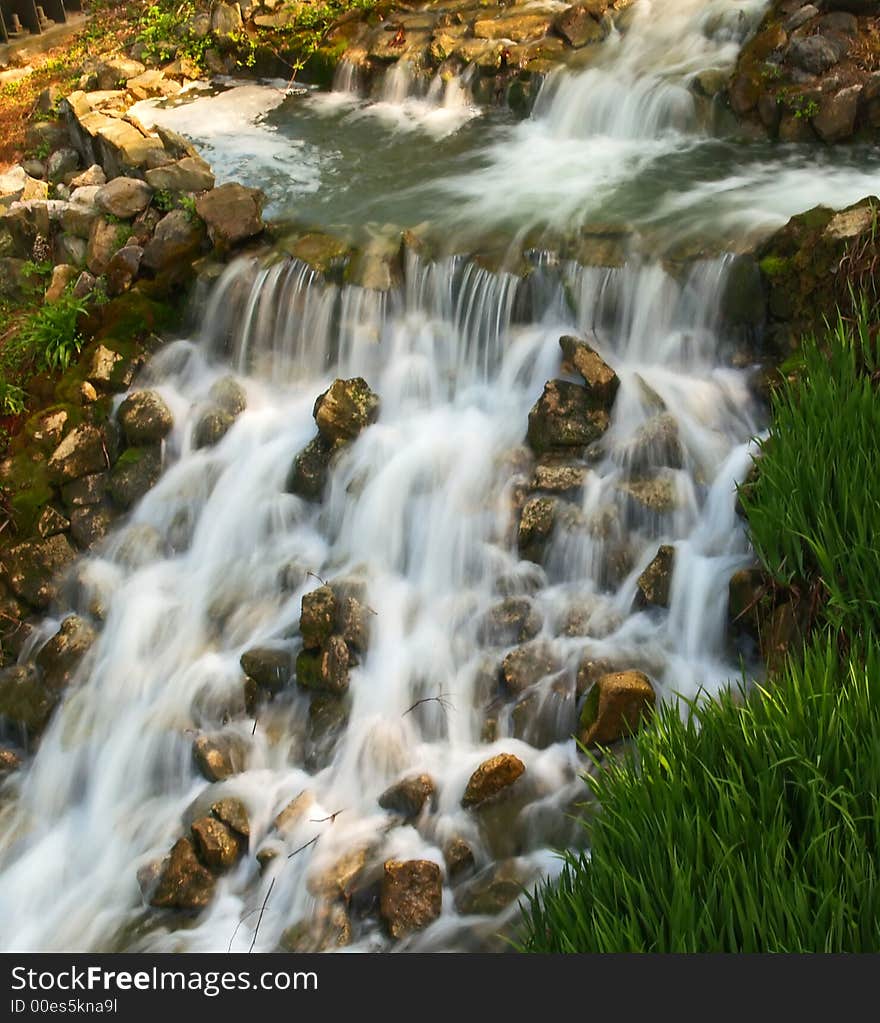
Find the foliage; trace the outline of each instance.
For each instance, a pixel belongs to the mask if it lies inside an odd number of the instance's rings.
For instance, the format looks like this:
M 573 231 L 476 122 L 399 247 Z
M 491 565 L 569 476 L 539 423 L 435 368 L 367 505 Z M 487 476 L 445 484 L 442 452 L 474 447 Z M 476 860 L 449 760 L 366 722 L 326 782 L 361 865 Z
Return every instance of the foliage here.
M 684 719 L 669 705 L 656 714 L 654 727 L 641 731 L 629 756 L 620 763 L 610 759 L 591 783 L 601 808 L 589 822 L 592 854 L 568 854 L 561 878 L 528 898 L 523 948 L 539 952 L 764 952 L 877 951 L 880 947 L 880 882 L 877 853 L 880 836 L 880 805 L 875 798 L 880 776 L 880 643 L 873 637 L 841 665 L 835 643 L 822 636 L 810 646 L 801 665 L 791 662 L 767 690 L 753 693 L 742 706 L 731 696 L 691 707 Z
M 78 319 L 86 311 L 85 303 L 73 295 L 72 291 L 67 291 L 54 302 L 42 305 L 26 318 L 18 330 L 3 346 L 1 370 L 5 370 L 4 380 L 9 372 L 20 373 L 34 367 L 39 371 L 65 370 L 83 346 L 83 338 L 78 329 Z
M 770 437 L 763 443 L 755 482 L 740 493 L 747 514 L 752 542 L 760 559 L 779 582 L 805 589 L 816 588 L 830 626 L 852 635 L 863 629 L 877 629 L 880 603 L 880 481 L 875 470 L 877 439 L 880 434 L 880 405 L 872 377 L 880 368 L 875 340 L 871 336 L 867 311 L 864 307 L 855 325 L 839 319 L 825 346 L 812 339 L 803 344 L 799 375 L 773 395 L 773 425 Z
M 26 405 L 26 394 L 23 388 L 0 377 L 0 416 L 14 416 L 22 413 Z
M 209 37 L 197 37 L 189 27 L 189 23 L 196 13 L 195 4 L 190 0 L 178 3 L 173 0 L 161 0 L 145 7 L 139 20 L 137 40 L 143 45 L 145 54 L 148 58 L 162 62 L 178 57 L 186 57 L 202 68 L 204 64 L 205 52 L 210 45 Z

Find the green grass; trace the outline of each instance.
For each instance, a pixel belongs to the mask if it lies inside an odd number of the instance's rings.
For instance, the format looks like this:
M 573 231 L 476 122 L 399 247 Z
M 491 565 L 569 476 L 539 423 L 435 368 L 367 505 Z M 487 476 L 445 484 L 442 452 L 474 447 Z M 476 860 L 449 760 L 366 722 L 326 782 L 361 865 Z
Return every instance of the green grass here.
M 522 947 L 531 952 L 799 952 L 880 950 L 880 805 L 876 798 L 880 777 L 880 646 L 874 638 L 841 665 L 836 646 L 826 636 L 811 643 L 801 664 L 790 662 L 767 691 L 754 692 L 742 707 L 730 697 L 692 707 L 684 721 L 673 707 L 665 706 L 637 737 L 631 754 L 621 762 L 608 761 L 591 784 L 601 808 L 583 823 L 590 833 L 591 855 L 568 854 L 559 883 L 546 885 L 529 898 Z

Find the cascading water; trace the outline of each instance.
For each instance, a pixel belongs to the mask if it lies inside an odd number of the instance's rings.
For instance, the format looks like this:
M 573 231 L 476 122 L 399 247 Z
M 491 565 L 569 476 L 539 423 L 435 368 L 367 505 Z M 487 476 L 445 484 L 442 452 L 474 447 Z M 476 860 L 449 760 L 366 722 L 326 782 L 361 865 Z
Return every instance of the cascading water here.
M 392 947 L 377 918 L 371 886 L 386 859 L 428 859 L 446 871 L 444 852 L 454 838 L 469 844 L 483 888 L 445 876 L 441 917 L 397 948 L 460 950 L 487 948 L 512 914 L 511 886 L 557 870 L 553 849 L 581 840 L 567 813 L 587 795 L 575 741 L 579 665 L 607 663 L 646 671 L 663 699 L 710 694 L 741 674 L 725 634 L 727 580 L 750 556 L 735 510 L 735 484 L 746 476 L 761 420 L 744 369 L 731 368 L 720 307 L 728 260 L 705 260 L 682 274 L 656 263 L 631 261 L 618 268 L 588 267 L 533 251 L 527 276 L 489 271 L 461 255 L 431 260 L 407 250 L 401 283 L 385 292 L 331 283 L 298 261 L 242 259 L 227 268 L 202 309 L 199 335 L 162 349 L 138 383 L 157 389 L 175 415 L 162 478 L 100 549 L 79 564 L 60 604 L 21 656 L 32 656 L 70 610 L 95 618 L 100 634 L 26 769 L 5 783 L 0 861 L 0 915 L 4 947 L 20 950 L 247 950 L 254 937 L 257 909 L 267 900 L 255 948 L 273 951 L 290 927 L 333 913 L 327 871 L 360 867 L 358 893 L 350 906 L 354 950 Z M 735 32 L 721 23 L 703 31 L 719 4 L 639 3 L 627 37 L 613 41 L 604 67 L 550 80 L 532 118 L 473 176 L 447 182 L 463 217 L 488 232 L 509 217 L 530 224 L 549 205 L 556 220 L 581 219 L 585 195 L 601 210 L 601 180 L 624 176 L 645 153 L 689 144 L 696 127 L 683 83 L 691 73 L 733 58 Z M 562 377 L 559 337 L 584 334 L 620 378 L 608 431 L 588 462 L 539 564 L 520 558 L 515 525 L 535 467 L 523 443 L 530 410 L 548 379 Z M 243 703 L 240 656 L 257 644 L 298 651 L 301 599 L 328 578 L 355 585 L 370 613 L 370 644 L 351 674 L 348 700 L 319 710 L 293 682 L 252 717 Z M 208 806 L 225 797 L 241 799 L 251 820 L 248 850 L 195 920 L 155 914 L 145 899 L 153 866 Z M 291 461 L 314 436 L 313 403 L 334 379 L 362 376 L 381 397 L 381 415 L 332 464 L 323 501 L 312 504 L 287 491 Z M 498 686 L 498 666 L 517 641 L 491 624 L 504 601 L 521 609 L 550 663 L 544 675 L 517 697 Z M 518 755 L 526 769 L 515 798 L 479 815 L 460 806 L 467 780 L 479 763 L 500 752 Z M 246 392 L 248 405 L 215 448 L 196 448 L 193 436 L 213 385 L 232 373 Z M 193 739 L 223 732 L 243 749 L 244 770 L 208 787 L 192 763 Z M 422 773 L 434 779 L 435 803 L 409 824 L 378 807 L 378 797 L 394 781 Z M 664 543 L 676 550 L 668 610 L 636 603 L 637 579 Z M 527 172 L 542 165 L 541 137 L 560 158 L 553 185 Z M 279 830 L 275 816 L 300 795 L 303 809 Z

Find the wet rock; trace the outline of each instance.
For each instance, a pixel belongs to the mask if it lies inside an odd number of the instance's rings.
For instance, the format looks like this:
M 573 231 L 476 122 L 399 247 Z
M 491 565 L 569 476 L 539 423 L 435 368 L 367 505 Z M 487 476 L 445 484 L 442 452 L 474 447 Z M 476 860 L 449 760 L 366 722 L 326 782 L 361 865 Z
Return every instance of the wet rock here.
M 656 698 L 653 688 L 647 676 L 639 671 L 625 671 L 600 677 L 588 692 L 579 716 L 579 740 L 585 746 L 610 744 L 634 732 L 639 726 L 644 716 L 654 707 Z
M 80 275 L 77 267 L 69 264 L 61 263 L 53 268 L 51 280 L 44 297 L 45 303 L 50 304 L 56 302 L 62 297 L 69 286 Z
M 241 668 L 249 678 L 253 679 L 259 688 L 273 694 L 279 692 L 293 675 L 293 661 L 289 651 L 270 647 L 255 647 L 243 653 L 240 660 Z
M 542 560 L 546 547 L 552 536 L 555 528 L 558 502 L 554 497 L 532 497 L 524 507 L 521 515 L 517 539 L 519 552 L 522 557 L 540 564 Z
M 236 834 L 244 838 L 248 838 L 251 832 L 247 809 L 241 800 L 233 798 L 225 798 L 211 805 L 211 811 L 214 817 L 228 827 Z
M 153 192 L 152 188 L 142 180 L 128 177 L 116 177 L 100 188 L 95 197 L 97 207 L 106 214 L 122 219 L 131 219 L 146 209 L 150 202 Z
M 45 728 L 57 701 L 57 694 L 43 685 L 39 673 L 33 664 L 11 666 L 0 671 L 0 716 L 12 724 L 21 727 L 32 737 L 36 737 Z
M 375 422 L 378 417 L 380 404 L 378 396 L 372 392 L 365 380 L 360 377 L 348 380 L 337 379 L 326 392 L 319 396 L 314 407 L 314 416 L 320 435 L 332 445 L 353 440 L 368 426 Z
M 579 663 L 576 679 L 576 693 L 579 698 L 588 690 L 602 677 L 619 671 L 619 665 L 607 658 L 598 658 L 588 654 Z
M 226 376 L 217 380 L 211 387 L 209 393 L 210 400 L 231 416 L 236 417 L 242 413 L 247 407 L 247 396 L 243 387 L 231 376 Z
M 137 277 L 144 251 L 141 247 L 130 240 L 125 246 L 117 250 L 108 262 L 105 272 L 108 295 L 112 297 L 118 296 L 129 290 Z
M 482 763 L 474 772 L 469 780 L 460 804 L 465 808 L 475 807 L 509 789 L 525 771 L 525 766 L 519 758 L 511 754 L 501 753 Z
M 193 742 L 193 754 L 196 765 L 204 777 L 211 782 L 221 781 L 245 769 L 247 757 L 247 748 L 245 743 L 239 736 L 232 734 L 201 735 Z
M 564 360 L 563 366 L 580 374 L 584 380 L 587 390 L 598 406 L 610 411 L 619 388 L 619 379 L 616 374 L 589 344 L 581 338 L 570 336 L 562 336 L 559 341 Z
M 385 863 L 381 891 L 380 912 L 391 936 L 398 940 L 429 925 L 440 915 L 442 900 L 442 880 L 438 864 L 425 860 L 398 861 L 390 860 Z
M 444 848 L 444 857 L 447 869 L 447 873 L 450 878 L 455 879 L 473 868 L 475 861 L 474 853 L 470 845 L 463 838 L 455 837 L 448 842 Z
M 97 77 L 97 85 L 99 90 L 114 90 L 147 71 L 145 66 L 139 62 L 123 56 L 115 56 L 103 60 L 98 64 L 95 72 Z
M 345 906 L 337 902 L 329 906 L 320 906 L 314 916 L 300 921 L 283 932 L 280 939 L 280 946 L 283 951 L 291 953 L 314 953 L 330 951 L 349 945 L 352 937 L 351 921 Z
M 535 641 L 516 648 L 505 656 L 501 666 L 501 676 L 508 691 L 517 695 L 547 676 L 561 670 L 561 664 L 551 645 L 541 641 Z
M 478 627 L 478 641 L 482 644 L 493 646 L 506 646 L 517 643 L 521 643 L 533 638 L 541 631 L 542 623 L 541 615 L 532 601 L 524 597 L 509 597 L 492 607 L 483 617 Z
M 839 62 L 846 51 L 846 45 L 836 40 L 823 35 L 812 35 L 803 37 L 796 37 L 791 40 L 786 55 L 789 62 L 809 74 L 820 75 Z
M 635 475 L 660 467 L 682 468 L 684 454 L 675 417 L 668 413 L 662 413 L 646 421 L 638 430 L 630 442 L 622 449 L 621 454 L 625 465 Z
M 747 631 L 757 639 L 759 632 L 760 618 L 763 608 L 762 599 L 766 597 L 769 591 L 769 581 L 765 572 L 757 568 L 746 568 L 736 572 L 731 576 L 728 586 L 728 615 L 733 628 Z
M 203 194 L 196 202 L 197 213 L 206 224 L 211 241 L 219 250 L 224 250 L 261 233 L 264 227 L 261 215 L 263 199 L 262 193 L 235 183 L 228 183 Z
M 328 867 L 311 876 L 306 883 L 311 894 L 328 899 L 349 898 L 357 881 L 364 871 L 371 850 L 369 846 L 359 846 L 348 851 Z
M 68 509 L 101 503 L 106 495 L 108 480 L 107 473 L 99 473 L 85 476 L 66 484 L 61 488 L 62 500 Z
M 318 653 L 302 650 L 296 660 L 296 682 L 303 688 L 341 695 L 347 691 L 349 683 L 349 671 L 350 655 L 345 641 L 339 636 L 332 636 Z
M 48 463 L 48 471 L 51 481 L 56 484 L 62 484 L 91 474 L 103 472 L 108 467 L 108 459 L 103 431 L 89 425 L 82 425 L 71 430 L 53 452 Z
M 42 511 L 36 525 L 36 533 L 40 538 L 45 539 L 68 530 L 70 526 L 70 522 L 55 508 L 51 506 L 47 506 Z
M 143 265 L 158 272 L 187 261 L 191 261 L 200 250 L 204 236 L 204 229 L 199 221 L 194 223 L 185 209 L 173 209 L 157 223 L 153 236 L 144 246 Z
M 317 761 L 331 752 L 339 736 L 348 723 L 349 705 L 345 699 L 335 695 L 324 693 L 318 693 L 312 697 L 309 708 L 309 739 L 313 746 L 312 755 Z
M 197 450 L 212 447 L 219 443 L 234 424 L 236 418 L 228 412 L 218 406 L 212 405 L 203 411 L 197 420 L 193 430 L 192 440 L 193 448 Z
M 183 159 L 145 172 L 145 179 L 152 189 L 164 191 L 194 193 L 203 192 L 214 187 L 214 175 L 208 163 L 199 157 L 186 156 Z
M 659 476 L 653 479 L 636 479 L 619 483 L 617 489 L 639 508 L 657 514 L 665 514 L 674 510 L 678 503 L 677 494 L 674 480 L 666 476 Z
M 284 835 L 292 831 L 297 824 L 302 821 L 306 813 L 314 805 L 315 799 L 314 795 L 309 789 L 300 793 L 283 808 L 274 819 L 273 826 L 274 830 Z
M 863 89 L 862 84 L 855 84 L 829 95 L 823 96 L 819 104 L 819 111 L 811 120 L 811 124 L 821 139 L 828 143 L 838 142 L 851 137 L 854 133 L 861 94 Z
M 54 692 L 59 692 L 68 685 L 83 658 L 91 648 L 96 638 L 96 634 L 90 623 L 74 613 L 63 620 L 58 631 L 43 647 L 34 660 L 43 675 L 44 685 Z
M 126 397 L 119 407 L 117 417 L 128 445 L 137 446 L 156 444 L 166 437 L 173 427 L 173 415 L 165 402 L 157 392 L 149 390 L 135 392 Z
M 669 600 L 675 561 L 675 548 L 670 545 L 661 545 L 655 557 L 639 577 L 638 582 L 638 601 L 643 606 L 651 605 L 665 608 L 669 607 Z
M 242 852 L 242 844 L 240 838 L 224 823 L 213 817 L 204 817 L 195 821 L 191 827 L 194 844 L 199 860 L 212 870 L 225 871 L 234 866 Z
M 319 650 L 329 639 L 335 629 L 337 607 L 335 594 L 329 585 L 325 585 L 303 596 L 301 606 L 300 631 L 304 646 L 308 650 Z
M 6 558 L 6 577 L 14 594 L 38 610 L 45 610 L 57 596 L 57 578 L 76 559 L 76 553 L 64 535 L 59 534 L 44 540 L 26 542 L 10 549 Z
M 761 630 L 760 643 L 761 655 L 771 673 L 779 670 L 783 667 L 791 652 L 802 648 L 805 634 L 803 622 L 791 602 L 785 602 L 774 609 L 769 617 L 769 621 Z
M 601 41 L 608 35 L 608 28 L 604 22 L 599 20 L 586 6 L 575 4 L 558 15 L 554 24 L 555 30 L 574 48 L 578 48 Z
M 0 778 L 19 769 L 23 762 L 21 757 L 16 751 L 6 747 L 0 747 Z
M 428 774 L 422 774 L 417 776 L 406 778 L 391 786 L 380 795 L 378 801 L 380 807 L 401 815 L 406 819 L 416 818 L 421 812 L 425 804 L 432 801 L 435 793 L 435 785 L 433 780 Z
M 582 464 L 561 459 L 557 456 L 550 455 L 542 458 L 536 466 L 530 485 L 533 490 L 539 490 L 563 497 L 573 497 L 581 491 L 591 470 Z
M 163 868 L 150 902 L 153 907 L 187 910 L 203 908 L 208 905 L 214 893 L 215 883 L 214 877 L 198 860 L 192 842 L 187 838 L 180 838 L 173 847 L 167 863 Z
M 486 868 L 455 893 L 455 905 L 458 912 L 463 915 L 496 915 L 502 912 L 524 893 L 524 885 L 529 879 L 529 874 L 517 860 L 506 860 Z
M 359 653 L 366 652 L 369 642 L 372 612 L 355 598 L 343 596 L 337 600 L 336 629 L 351 649 Z
M 79 155 L 76 150 L 69 147 L 64 147 L 52 153 L 46 163 L 46 176 L 49 181 L 58 183 L 67 175 L 79 168 Z
M 552 15 L 537 13 L 512 13 L 493 18 L 479 19 L 474 22 L 473 34 L 476 39 L 507 40 L 519 43 L 540 39 L 548 34 L 552 26 Z
M 548 451 L 571 448 L 581 450 L 600 438 L 609 425 L 608 413 L 602 409 L 595 408 L 586 389 L 575 384 L 555 380 L 547 382 L 542 396 L 530 412 L 527 439 L 530 446 L 536 454 L 541 455 Z
M 152 447 L 130 447 L 120 457 L 110 473 L 109 484 L 109 492 L 115 503 L 123 509 L 128 509 L 154 486 L 160 477 L 162 469 L 162 460 L 161 449 L 157 446 Z
M 318 435 L 295 457 L 287 483 L 287 491 L 309 501 L 321 501 L 333 452 L 333 446 L 322 437 Z

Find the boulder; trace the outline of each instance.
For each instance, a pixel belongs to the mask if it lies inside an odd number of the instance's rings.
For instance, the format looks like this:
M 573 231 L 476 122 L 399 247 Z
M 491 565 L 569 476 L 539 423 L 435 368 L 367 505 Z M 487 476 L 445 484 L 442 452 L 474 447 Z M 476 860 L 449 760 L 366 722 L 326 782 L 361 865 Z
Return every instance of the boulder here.
M 106 270 L 113 256 L 126 239 L 124 235 L 125 229 L 100 217 L 93 220 L 89 235 L 86 257 L 86 265 L 89 271 L 96 276 L 101 276 Z
M 37 522 L 36 531 L 37 535 L 44 539 L 57 534 L 65 532 L 69 529 L 70 525 L 69 521 L 55 508 L 48 504 L 42 511 Z
M 146 70 L 145 66 L 139 62 L 123 56 L 116 56 L 100 61 L 96 68 L 98 90 L 114 90 L 124 85 L 130 80 L 142 75 Z
M 201 909 L 208 905 L 213 896 L 215 885 L 215 878 L 198 860 L 192 841 L 187 838 L 180 838 L 173 847 L 168 860 L 163 867 L 150 902 L 153 907 L 184 910 Z
M 180 160 L 186 157 L 199 158 L 198 152 L 191 142 L 178 133 L 171 129 L 157 124 L 154 129 L 164 148 L 174 160 Z M 195 68 L 195 78 L 200 77 L 199 68 Z
M 81 477 L 62 486 L 61 491 L 62 501 L 68 509 L 98 504 L 104 499 L 107 493 L 108 477 L 106 473 L 98 473 Z
M 244 652 L 240 659 L 241 667 L 245 674 L 255 682 L 260 689 L 273 694 L 279 692 L 293 676 L 293 658 L 288 650 L 270 647 L 254 647 Z
M 519 758 L 512 754 L 501 753 L 482 763 L 471 775 L 460 804 L 465 808 L 475 807 L 506 792 L 525 773 L 525 766 Z
M 609 28 L 604 20 L 599 20 L 585 5 L 575 4 L 565 10 L 555 18 L 554 27 L 556 32 L 574 48 L 578 48 L 601 41 L 608 35 Z
M 176 95 L 181 91 L 181 85 L 173 79 L 166 77 L 163 71 L 156 69 L 151 69 L 128 80 L 126 87 L 131 96 L 136 100 L 143 100 L 155 97 L 166 97 Z
M 8 207 L 14 202 L 25 202 L 31 200 L 48 200 L 48 186 L 46 182 L 33 178 L 27 174 L 23 167 L 17 165 L 0 175 L 0 211 Z
M 11 666 L 0 671 L 0 716 L 10 723 L 25 730 L 31 738 L 38 736 L 45 727 L 57 702 L 57 694 L 43 685 L 38 670 L 31 664 Z
M 84 476 L 105 471 L 109 461 L 103 432 L 94 426 L 82 425 L 71 430 L 53 452 L 49 459 L 47 468 L 50 480 L 54 483 L 60 485 Z
M 517 539 L 519 552 L 522 557 L 540 564 L 542 560 L 547 544 L 552 537 L 555 528 L 558 500 L 547 496 L 532 497 L 523 508 L 520 520 Z
M 337 379 L 316 401 L 313 414 L 321 436 L 330 444 L 344 443 L 355 439 L 366 427 L 375 422 L 379 414 L 380 402 L 378 397 L 361 377 L 348 380 Z
M 71 513 L 70 520 L 71 526 L 70 531 L 71 537 L 79 549 L 85 551 L 91 550 L 107 536 L 117 514 L 108 501 L 76 509 Z
M 598 406 L 610 411 L 619 387 L 619 379 L 616 374 L 589 344 L 580 338 L 567 335 L 561 337 L 559 342 L 563 355 L 563 369 L 579 373 L 584 380 L 588 393 Z
M 854 134 L 859 104 L 863 88 L 862 84 L 855 84 L 830 94 L 823 95 L 819 104 L 819 111 L 811 119 L 812 126 L 823 141 L 829 143 L 838 142 L 849 138 Z
M 315 798 L 313 793 L 305 789 L 292 800 L 278 813 L 273 822 L 273 829 L 283 835 L 288 834 L 303 818 L 305 814 L 314 804 Z
M 308 878 L 307 887 L 312 895 L 329 899 L 349 899 L 357 881 L 364 872 L 371 849 L 367 844 L 350 849 L 328 867 Z
M 515 648 L 506 655 L 501 664 L 501 676 L 508 691 L 514 695 L 518 695 L 547 676 L 558 672 L 562 666 L 558 657 L 549 643 L 541 641 L 534 641 Z
M 508 40 L 519 43 L 537 40 L 547 35 L 553 25 L 553 17 L 549 14 L 533 13 L 505 14 L 498 17 L 481 19 L 476 20 L 473 25 L 473 36 L 478 39 L 499 40 Z
M 453 879 L 460 876 L 473 867 L 475 862 L 473 850 L 465 840 L 459 837 L 453 837 L 444 848 L 444 856 L 448 876 Z
M 596 408 L 586 388 L 565 381 L 553 380 L 546 384 L 542 396 L 530 411 L 527 439 L 533 451 L 539 455 L 552 450 L 567 449 L 583 449 L 601 437 L 609 425 L 608 413 L 602 408 Z
M 187 156 L 177 161 L 145 172 L 146 182 L 155 190 L 192 193 L 203 192 L 214 187 L 215 178 L 209 164 L 200 157 Z
M 78 267 L 65 263 L 60 263 L 53 268 L 51 280 L 44 297 L 45 302 L 49 304 L 56 302 L 63 296 L 68 287 L 79 275 Z
M 61 223 L 64 232 L 79 239 L 87 241 L 91 234 L 93 224 L 99 218 L 99 214 L 95 206 L 86 204 L 79 201 L 79 193 L 81 189 L 74 193 L 74 198 L 62 212 Z
M 796 67 L 810 74 L 820 75 L 839 62 L 847 50 L 846 44 L 834 38 L 818 34 L 817 35 L 799 36 L 792 39 L 786 52 L 786 59 Z
M 134 368 L 130 360 L 120 353 L 113 350 L 100 343 L 92 353 L 87 373 L 87 381 L 99 389 L 107 391 L 125 391 L 131 383 L 134 373 Z
M 341 695 L 347 691 L 349 683 L 350 654 L 347 645 L 341 636 L 331 636 L 320 652 L 314 653 L 304 650 L 296 658 L 296 682 L 303 688 Z
M 286 486 L 288 491 L 308 501 L 320 501 L 323 495 L 333 451 L 332 445 L 319 435 L 310 442 L 294 459 Z
M 259 191 L 246 188 L 238 183 L 228 183 L 211 190 L 197 199 L 196 208 L 198 214 L 206 224 L 211 242 L 221 251 L 260 234 L 264 228 L 261 214 L 263 195 Z
M 104 272 L 107 283 L 108 296 L 115 297 L 129 290 L 137 277 L 143 255 L 143 248 L 132 242 L 128 242 L 111 257 Z
M 93 164 L 76 176 L 70 182 L 71 189 L 77 189 L 81 187 L 99 187 L 106 184 L 106 176 L 102 167 L 97 164 Z
M 214 446 L 219 443 L 233 425 L 236 418 L 228 412 L 213 403 L 201 412 L 193 428 L 192 441 L 193 448 L 197 450 Z
M 192 823 L 191 830 L 194 846 L 198 857 L 205 866 L 216 871 L 224 871 L 233 867 L 243 851 L 241 838 L 224 823 L 214 817 L 203 817 Z
M 234 37 L 243 31 L 243 23 L 241 9 L 238 3 L 221 3 L 215 3 L 211 11 L 211 31 L 216 35 L 223 37 Z
M 541 614 L 530 599 L 523 597 L 509 597 L 492 607 L 482 618 L 478 626 L 477 637 L 479 642 L 491 646 L 507 646 L 534 638 L 541 630 L 543 624 Z
M 249 837 L 251 832 L 247 810 L 242 801 L 234 798 L 225 798 L 211 805 L 211 811 L 214 816 L 238 835 L 244 838 Z
M 209 391 L 209 399 L 231 416 L 236 417 L 247 408 L 247 396 L 243 387 L 231 376 L 224 376 L 213 383 Z
M 117 417 L 128 446 L 139 446 L 157 444 L 166 437 L 173 427 L 173 415 L 165 402 L 157 392 L 150 390 L 132 392 L 123 400 L 117 412 Z
M 486 868 L 456 892 L 455 905 L 458 912 L 465 916 L 478 915 L 494 916 L 501 913 L 525 892 L 525 884 L 529 881 L 531 874 L 517 859 L 501 861 Z
M 196 765 L 204 777 L 211 782 L 221 781 L 245 769 L 247 757 L 247 748 L 243 740 L 236 734 L 200 735 L 193 743 L 193 754 Z
M 283 951 L 296 954 L 325 952 L 346 946 L 351 942 L 352 934 L 351 921 L 348 912 L 343 904 L 336 902 L 329 906 L 321 903 L 312 917 L 300 921 L 284 931 L 280 939 L 280 946 Z
M 144 211 L 150 203 L 154 190 L 142 180 L 129 177 L 116 177 L 100 188 L 95 197 L 96 204 L 101 211 L 121 219 L 129 219 Z
M 632 734 L 655 705 L 656 698 L 654 690 L 647 676 L 642 672 L 634 670 L 605 675 L 599 678 L 588 692 L 579 715 L 579 741 L 585 746 L 606 745 Z
M 649 419 L 639 427 L 632 439 L 619 450 L 623 463 L 630 472 L 637 475 L 659 467 L 681 468 L 684 461 L 684 454 L 675 417 L 668 413 L 662 413 Z
M 22 758 L 16 751 L 7 747 L 0 747 L 0 778 L 19 769 L 22 765 Z
M 678 502 L 677 492 L 674 480 L 667 476 L 658 476 L 650 479 L 637 479 L 625 481 L 618 484 L 617 488 L 637 509 L 654 514 L 665 514 L 674 510 Z
M 87 241 L 75 236 L 62 233 L 55 238 L 55 258 L 61 264 L 73 266 L 77 269 L 77 281 L 83 273 L 82 268 L 86 265 L 88 254 L 88 248 Z M 74 294 L 78 297 L 84 297 L 82 293 L 78 293 L 74 286 Z
M 336 598 L 330 586 L 324 585 L 304 595 L 301 604 L 300 631 L 305 650 L 318 650 L 328 642 L 335 629 L 337 609 Z
M 761 612 L 765 609 L 762 601 L 771 591 L 770 581 L 763 570 L 756 568 L 746 568 L 735 572 L 731 577 L 728 584 L 728 614 L 731 625 L 734 629 L 747 631 L 757 640 L 760 630 Z
M 440 867 L 435 863 L 425 860 L 398 861 L 390 860 L 385 862 L 380 897 L 380 912 L 391 936 L 398 940 L 427 926 L 440 916 L 442 904 L 442 879 Z
M 590 471 L 587 467 L 579 463 L 559 458 L 559 456 L 550 455 L 542 458 L 535 468 L 530 484 L 531 489 L 569 498 L 575 496 L 582 490 Z
M 661 545 L 656 555 L 638 579 L 638 601 L 643 606 L 651 605 L 665 608 L 669 607 L 669 599 L 675 561 L 675 548 L 670 545 Z
M 42 673 L 45 686 L 53 692 L 58 693 L 68 685 L 81 661 L 91 648 L 96 638 L 96 633 L 90 624 L 78 615 L 73 614 L 65 618 L 61 624 L 58 631 L 42 648 L 35 659 L 35 663 Z
M 416 776 L 405 778 L 389 787 L 379 796 L 378 801 L 380 807 L 398 814 L 408 820 L 418 816 L 425 805 L 433 800 L 435 792 L 435 784 L 432 778 L 426 774 L 421 774 Z
M 75 149 L 68 147 L 64 147 L 57 150 L 50 155 L 46 163 L 46 176 L 49 181 L 57 183 L 76 170 L 79 166 L 79 155 Z
M 120 457 L 110 473 L 109 492 L 115 503 L 124 510 L 128 509 L 154 486 L 160 477 L 162 469 L 162 454 L 159 445 L 144 447 L 130 447 Z

